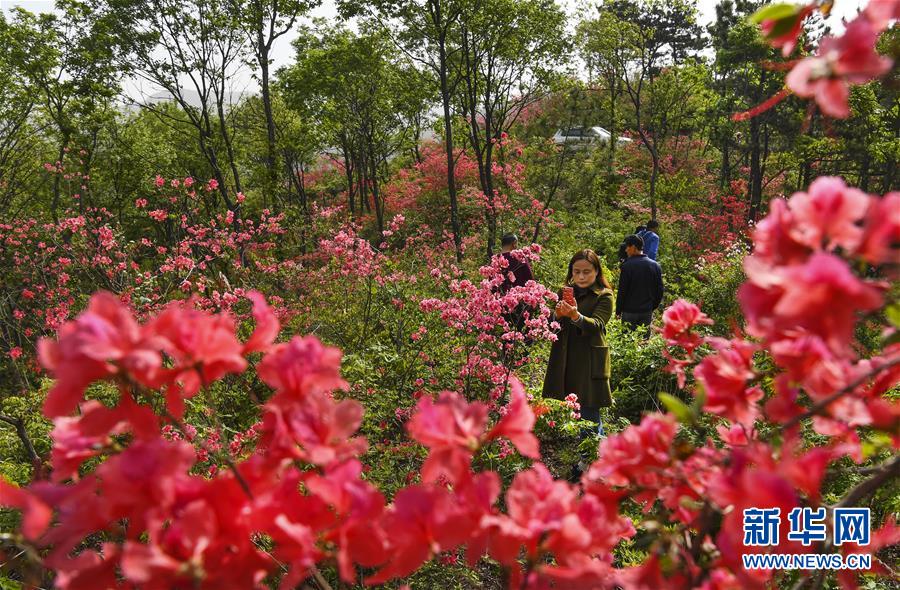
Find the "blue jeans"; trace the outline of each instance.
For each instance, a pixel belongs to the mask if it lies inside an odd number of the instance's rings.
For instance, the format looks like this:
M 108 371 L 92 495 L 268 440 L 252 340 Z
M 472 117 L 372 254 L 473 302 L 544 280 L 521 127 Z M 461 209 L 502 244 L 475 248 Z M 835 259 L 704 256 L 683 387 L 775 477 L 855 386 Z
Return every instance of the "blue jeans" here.
M 582 420 L 587 420 L 596 423 L 596 430 L 591 427 L 583 428 L 580 434 L 582 440 L 596 434 L 604 437 L 604 430 L 599 407 L 582 407 L 580 412 Z

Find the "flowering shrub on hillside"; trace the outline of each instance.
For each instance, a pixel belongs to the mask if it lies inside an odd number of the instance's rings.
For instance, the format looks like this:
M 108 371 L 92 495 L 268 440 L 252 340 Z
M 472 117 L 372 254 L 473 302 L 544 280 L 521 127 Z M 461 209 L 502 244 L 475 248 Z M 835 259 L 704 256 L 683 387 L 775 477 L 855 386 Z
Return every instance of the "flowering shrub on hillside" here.
M 512 587 L 543 588 L 552 583 L 571 587 L 762 588 L 774 576 L 771 570 L 744 570 L 739 555 L 767 548 L 742 548 L 741 516 L 743 508 L 821 506 L 824 471 L 845 455 L 862 461 L 861 426 L 895 435 L 900 424 L 900 404 L 883 395 L 900 381 L 900 344 L 890 344 L 876 357 L 857 360 L 852 338 L 858 314 L 884 307 L 884 284 L 857 276 L 847 260 L 859 259 L 878 266 L 893 262 L 900 226 L 894 212 L 900 194 L 862 198 L 839 180 L 825 178 L 785 203 L 779 201 L 755 231 L 756 250 L 745 262 L 749 277 L 740 294 L 750 336 L 704 337 L 696 329 L 710 322 L 694 305 L 680 300 L 666 312 L 664 333 L 674 370 L 686 384 L 692 375 L 699 392 L 692 408 L 670 398 L 673 415 L 654 414 L 600 444 L 599 457 L 577 485 L 555 479 L 542 464 L 532 429 L 536 419 L 521 385 L 513 376 L 509 403 L 491 421 L 489 405 L 449 391 L 420 399 L 407 426 L 410 437 L 428 449 L 420 483 L 401 488 L 389 501 L 363 477 L 359 456 L 368 444 L 355 434 L 362 420 L 362 405 L 341 395 L 340 352 L 306 336 L 275 344 L 280 324 L 261 294 L 251 293 L 256 329 L 244 343 L 237 338 L 235 321 L 225 312 L 213 314 L 176 301 L 141 324 L 117 297 L 98 292 L 83 315 L 61 326 L 57 338 L 40 341 L 40 360 L 57 380 L 43 407 L 54 423 L 53 477 L 22 489 L 2 484 L 4 502 L 23 509 L 22 542 L 48 551 L 43 564 L 56 571 L 60 588 L 116 587 L 120 578 L 137 587 L 253 587 L 280 571 L 282 586 L 322 577 L 318 567 L 334 562 L 343 581 L 355 581 L 362 570 L 369 585 L 409 575 L 433 556 L 465 546 L 470 565 L 486 554 L 508 569 Z M 226 375 L 247 372 L 249 357 L 262 353 L 253 370 L 274 392 L 263 408 L 255 450 L 236 460 L 222 456 L 223 470 L 201 476 L 190 472 L 198 457 L 182 415 L 184 402 Z M 634 568 L 613 568 L 612 549 L 635 534 L 635 524 L 620 512 L 625 497 L 645 505 L 649 519 L 662 518 L 669 526 L 656 528 L 646 562 Z M 493 470 L 472 472 L 474 453 L 501 438 L 536 463 L 514 477 L 500 510 L 501 480 Z M 681 433 L 702 412 L 721 417 L 716 437 L 693 445 Z M 859 503 L 900 465 L 896 457 L 873 469 L 874 475 L 842 500 Z M 100 379 L 116 385 L 120 395 L 112 407 L 84 398 L 86 387 Z M 806 417 L 831 441 L 822 447 L 804 448 L 799 428 Z M 890 519 L 872 534 L 871 552 L 898 541 L 900 531 Z M 770 370 L 762 370 L 758 357 L 763 346 L 771 352 Z M 796 542 L 785 541 L 769 551 L 800 552 Z M 91 457 L 105 458 L 94 471 L 81 467 Z M 767 434 L 766 423 L 779 426 L 780 441 Z M 759 386 L 765 373 L 774 377 L 773 388 Z M 854 573 L 840 572 L 843 583 L 853 585 Z M 809 212 L 823 210 L 841 212 L 822 218 Z M 86 538 L 100 539 L 72 555 Z M 886 572 L 876 558 L 874 572 Z

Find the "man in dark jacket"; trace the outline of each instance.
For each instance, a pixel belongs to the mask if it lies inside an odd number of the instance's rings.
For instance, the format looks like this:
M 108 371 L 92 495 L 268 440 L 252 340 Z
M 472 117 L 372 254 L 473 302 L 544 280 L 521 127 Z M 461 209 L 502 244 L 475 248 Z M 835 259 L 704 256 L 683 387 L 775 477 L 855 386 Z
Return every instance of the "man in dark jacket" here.
M 632 235 L 625 239 L 626 252 L 628 257 L 621 267 L 616 304 L 616 313 L 632 330 L 640 326 L 649 326 L 652 320 L 652 312 L 661 304 L 663 292 L 662 273 L 659 264 L 646 256 L 643 252 L 643 241 L 640 236 Z
M 519 260 L 510 253 L 517 248 L 517 235 L 509 233 L 501 237 L 501 256 L 507 261 L 508 265 L 504 274 L 504 280 L 499 287 L 499 294 L 504 295 L 514 287 L 524 287 L 528 281 L 533 280 L 533 276 L 531 268 L 527 261 Z M 512 313 L 504 314 L 507 323 L 517 331 L 524 332 L 526 305 L 521 301 Z M 531 340 L 526 337 L 526 344 L 530 344 Z
M 527 261 L 520 261 L 510 253 L 517 248 L 517 235 L 509 233 L 501 237 L 501 255 L 507 260 L 508 264 L 505 274 L 505 278 L 500 287 L 501 293 L 505 293 L 513 287 L 518 287 L 525 286 L 528 281 L 533 279 L 533 274 L 530 266 Z M 509 273 L 512 273 L 514 280 L 510 280 Z

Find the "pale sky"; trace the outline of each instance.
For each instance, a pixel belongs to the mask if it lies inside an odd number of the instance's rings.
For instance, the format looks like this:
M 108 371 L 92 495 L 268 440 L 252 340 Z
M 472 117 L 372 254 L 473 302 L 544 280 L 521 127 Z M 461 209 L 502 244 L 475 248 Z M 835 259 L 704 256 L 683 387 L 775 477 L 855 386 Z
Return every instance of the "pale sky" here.
M 843 31 L 842 19 L 850 20 L 869 0 L 835 0 L 831 14 L 825 21 L 833 31 Z M 281 67 L 289 64 L 293 59 L 293 49 L 290 42 L 297 36 L 292 31 L 278 39 L 273 49 L 274 71 Z M 556 0 L 563 5 L 570 16 L 569 29 L 573 30 L 578 15 L 592 12 L 592 8 L 597 4 L 597 0 Z M 0 0 L 0 9 L 7 11 L 14 5 L 22 6 L 33 12 L 51 11 L 54 3 L 50 0 Z M 236 71 L 232 79 L 233 91 L 239 94 L 246 92 L 256 92 L 259 86 L 252 78 L 249 70 L 245 66 L 242 70 Z M 335 0 L 323 0 L 322 4 L 301 22 L 310 23 L 313 17 L 332 19 L 337 17 Z M 714 19 L 717 0 L 696 0 L 700 16 L 700 24 L 707 25 Z M 153 95 L 154 91 L 137 83 L 126 84 L 126 92 L 134 98 Z

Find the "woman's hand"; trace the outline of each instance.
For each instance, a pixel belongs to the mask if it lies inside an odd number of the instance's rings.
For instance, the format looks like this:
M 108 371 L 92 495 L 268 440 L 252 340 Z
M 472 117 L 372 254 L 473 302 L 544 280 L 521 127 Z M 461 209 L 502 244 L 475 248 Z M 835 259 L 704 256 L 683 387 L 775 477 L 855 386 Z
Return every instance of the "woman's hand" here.
M 562 300 L 560 300 L 555 308 L 555 312 L 558 317 L 567 317 L 570 319 L 574 320 L 578 318 L 578 314 L 577 307 L 573 306 Z

